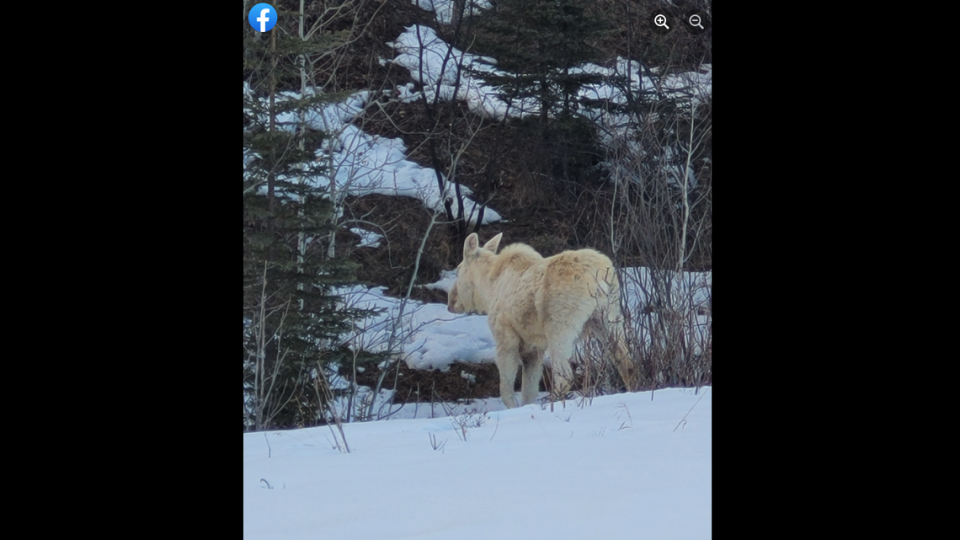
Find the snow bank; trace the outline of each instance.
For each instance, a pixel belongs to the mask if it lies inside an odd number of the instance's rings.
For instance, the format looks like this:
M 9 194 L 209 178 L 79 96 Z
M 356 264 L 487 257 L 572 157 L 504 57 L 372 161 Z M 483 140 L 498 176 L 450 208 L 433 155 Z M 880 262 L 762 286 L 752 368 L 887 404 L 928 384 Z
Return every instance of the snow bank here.
M 495 59 L 464 52 L 444 42 L 432 28 L 418 25 L 409 26 L 395 41 L 386 43 L 397 51 L 394 63 L 410 71 L 412 77 L 423 85 L 428 99 L 432 99 L 439 92 L 440 98 L 446 100 L 456 99 L 466 101 L 470 110 L 487 117 L 503 121 L 507 116 L 516 117 L 539 114 L 539 102 L 533 98 L 505 101 L 497 95 L 498 89 L 473 76 L 469 69 L 504 75 L 510 74 L 494 67 L 496 63 Z M 712 91 L 712 65 L 704 64 L 698 72 L 673 73 L 658 78 L 652 69 L 643 69 L 639 62 L 618 57 L 612 69 L 590 63 L 570 69 L 571 73 L 599 74 L 610 80 L 620 79 L 622 87 L 608 82 L 582 86 L 579 94 L 581 98 L 608 101 L 615 104 L 623 104 L 627 102 L 623 86 L 632 92 L 656 93 L 660 98 L 676 100 L 681 103 L 702 103 L 708 99 Z M 601 109 L 585 108 L 581 114 L 598 121 L 605 116 Z M 414 95 L 409 87 L 401 87 L 400 94 L 410 97 Z M 615 125 L 620 116 L 607 120 Z
M 307 111 L 304 121 L 309 128 L 327 133 L 329 137 L 317 152 L 317 160 L 328 168 L 325 174 L 307 176 L 304 180 L 315 186 L 329 190 L 333 179 L 336 193 L 359 196 L 377 194 L 418 198 L 427 208 L 437 212 L 444 211 L 444 201 L 453 198 L 454 187 L 444 178 L 445 191 L 441 194 L 437 180 L 436 171 L 406 159 L 407 149 L 401 139 L 369 135 L 350 122 L 362 113 L 370 97 L 369 91 L 360 91 L 339 102 L 330 104 Z M 299 124 L 299 114 L 284 113 L 277 116 L 277 124 L 281 129 L 294 130 Z M 464 210 L 468 223 L 474 224 L 480 208 L 474 200 L 464 198 Z M 488 206 L 484 212 L 483 224 L 499 221 L 502 217 Z M 292 92 L 280 92 L 278 101 L 300 99 L 300 94 Z M 460 186 L 461 193 L 466 197 L 473 193 L 468 187 Z M 460 218 L 457 205 L 453 204 L 454 218 Z M 253 155 L 245 153 L 244 161 L 245 167 Z
M 597 397 L 591 401 L 576 401 L 492 411 L 459 409 L 451 416 L 439 406 L 421 403 L 418 410 L 445 417 L 351 423 L 342 428 L 351 453 L 338 452 L 333 437 L 341 437 L 335 427 L 243 433 L 243 535 L 244 539 L 469 540 L 528 538 L 631 540 L 639 538 L 690 540 L 711 539 L 712 503 L 712 387 L 698 389 L 672 389 Z
M 411 300 L 407 302 L 383 295 L 384 287 L 365 288 L 361 285 L 337 290 L 345 305 L 365 309 L 380 309 L 380 313 L 358 322 L 356 331 L 344 338 L 352 345 L 374 352 L 394 351 L 398 353 L 409 367 L 419 369 L 440 369 L 446 371 L 454 361 L 481 363 L 493 362 L 495 355 L 495 342 L 487 324 L 485 316 L 451 314 L 445 304 L 423 303 Z
M 445 24 L 452 23 L 455 4 L 455 0 L 412 0 L 413 4 L 424 10 L 435 12 L 438 22 Z M 465 8 L 465 12 L 469 14 L 471 9 L 475 10 L 488 9 L 491 7 L 489 0 L 466 0 Z

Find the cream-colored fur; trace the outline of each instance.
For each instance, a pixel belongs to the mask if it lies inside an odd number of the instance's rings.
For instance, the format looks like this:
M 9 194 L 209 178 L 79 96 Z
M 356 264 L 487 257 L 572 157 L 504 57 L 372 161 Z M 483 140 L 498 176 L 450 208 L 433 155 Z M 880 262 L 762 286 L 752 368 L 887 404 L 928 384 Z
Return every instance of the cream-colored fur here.
M 478 235 L 474 232 L 465 240 L 463 261 L 458 268 L 458 278 L 448 294 L 448 309 L 455 313 L 475 312 L 488 315 L 488 323 L 497 344 L 496 362 L 500 375 L 501 398 L 509 409 L 515 406 L 514 383 L 518 369 L 523 366 L 521 394 L 524 406 L 534 401 L 538 392 L 544 352 L 549 355 L 553 369 L 553 389 L 561 397 L 569 390 L 572 379 L 571 359 L 576 339 L 593 335 L 613 345 L 611 349 L 628 390 L 632 389 L 632 372 L 624 341 L 623 322 L 619 306 L 620 288 L 612 262 L 605 255 L 590 249 L 565 252 L 545 259 L 526 244 L 513 244 L 496 253 L 503 233 L 500 233 L 480 248 Z

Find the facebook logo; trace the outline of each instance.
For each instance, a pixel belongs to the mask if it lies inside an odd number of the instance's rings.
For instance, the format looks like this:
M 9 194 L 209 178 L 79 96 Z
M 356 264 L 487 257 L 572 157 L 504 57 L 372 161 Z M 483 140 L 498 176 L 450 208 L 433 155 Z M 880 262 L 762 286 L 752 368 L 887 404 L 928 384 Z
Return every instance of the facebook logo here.
M 270 30 L 275 26 L 277 19 L 277 11 L 270 5 L 265 3 L 261 3 L 254 6 L 249 13 L 248 19 L 252 27 L 259 32 L 265 32 Z

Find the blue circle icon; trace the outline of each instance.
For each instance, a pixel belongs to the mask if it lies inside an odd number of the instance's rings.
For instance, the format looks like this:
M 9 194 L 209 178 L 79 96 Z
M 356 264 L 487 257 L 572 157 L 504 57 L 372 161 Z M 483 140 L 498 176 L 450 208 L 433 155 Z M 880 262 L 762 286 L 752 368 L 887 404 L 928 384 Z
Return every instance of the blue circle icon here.
M 269 4 L 265 3 L 261 3 L 255 5 L 250 11 L 248 17 L 249 22 L 254 29 L 259 32 L 265 32 L 270 30 L 275 26 L 277 19 L 277 11 Z

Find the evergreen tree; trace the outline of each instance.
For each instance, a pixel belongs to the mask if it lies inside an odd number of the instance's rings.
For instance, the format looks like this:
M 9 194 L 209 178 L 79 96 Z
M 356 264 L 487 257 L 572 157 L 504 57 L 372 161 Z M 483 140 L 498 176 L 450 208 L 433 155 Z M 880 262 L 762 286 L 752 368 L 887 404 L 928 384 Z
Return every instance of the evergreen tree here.
M 477 52 L 497 58 L 497 66 L 505 75 L 476 70 L 472 74 L 499 89 L 498 95 L 513 108 L 512 115 L 524 100 L 539 103 L 539 114 L 511 122 L 514 134 L 513 146 L 522 146 L 534 158 L 532 177 L 564 180 L 543 191 L 560 192 L 585 183 L 599 159 L 595 123 L 576 114 L 582 103 L 579 93 L 583 86 L 601 82 L 604 76 L 579 69 L 587 62 L 600 62 L 600 53 L 592 44 L 603 37 L 613 26 L 590 0 L 497 0 L 495 8 L 482 13 L 477 22 Z
M 262 429 L 314 425 L 322 418 L 323 393 L 318 391 L 316 378 L 323 366 L 346 359 L 350 352 L 335 345 L 340 334 L 367 312 L 344 309 L 332 288 L 354 282 L 354 267 L 345 259 L 332 257 L 321 246 L 334 229 L 333 206 L 316 180 L 325 173 L 313 154 L 325 137 L 323 133 L 308 129 L 304 121 L 307 111 L 338 97 L 311 90 L 307 70 L 310 56 L 329 50 L 329 42 L 299 38 L 297 13 L 283 12 L 284 1 L 273 3 L 282 13 L 272 32 L 258 34 L 244 22 L 244 197 L 243 205 L 244 273 L 244 379 L 245 407 L 244 428 Z
M 596 74 L 579 72 L 576 68 L 585 63 L 598 60 L 598 51 L 589 43 L 604 36 L 609 25 L 600 14 L 588 8 L 594 2 L 586 0 L 498 0 L 494 9 L 485 12 L 480 17 L 478 46 L 484 53 L 497 58 L 499 68 L 511 75 L 497 75 L 479 71 L 474 74 L 500 89 L 500 96 L 507 101 L 533 97 L 539 102 L 541 125 L 547 125 L 549 114 L 556 109 L 557 117 L 566 117 L 576 110 L 578 102 L 577 94 L 583 85 L 600 82 L 603 78 Z

